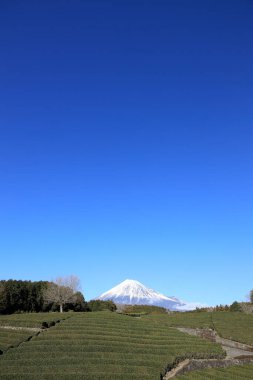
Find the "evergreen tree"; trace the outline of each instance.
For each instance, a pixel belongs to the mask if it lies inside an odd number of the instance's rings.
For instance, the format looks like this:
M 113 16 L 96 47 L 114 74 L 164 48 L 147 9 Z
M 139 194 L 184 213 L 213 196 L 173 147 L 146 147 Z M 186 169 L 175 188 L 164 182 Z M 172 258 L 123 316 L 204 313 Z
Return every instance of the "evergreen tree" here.
M 230 311 L 233 312 L 242 312 L 242 308 L 240 304 L 236 301 L 232 303 L 230 307 Z

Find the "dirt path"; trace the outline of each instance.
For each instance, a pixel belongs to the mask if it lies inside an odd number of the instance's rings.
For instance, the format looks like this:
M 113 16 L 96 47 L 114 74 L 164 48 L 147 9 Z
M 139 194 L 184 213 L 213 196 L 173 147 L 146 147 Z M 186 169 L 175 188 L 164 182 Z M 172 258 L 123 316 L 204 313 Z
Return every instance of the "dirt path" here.
M 239 358 L 252 356 L 253 359 L 253 347 L 248 345 L 231 340 L 220 337 L 216 332 L 216 331 L 209 329 L 203 329 L 181 328 L 176 328 L 180 331 L 187 333 L 187 334 L 196 336 L 221 344 L 224 351 L 226 351 L 227 355 L 227 359 L 234 358 Z
M 27 331 L 38 332 L 43 330 L 41 328 L 37 328 L 23 327 L 8 326 L 4 325 L 5 326 L 0 326 L 0 329 L 14 330 Z
M 241 365 L 247 363 L 253 363 L 253 347 L 248 345 L 237 342 L 227 339 L 221 338 L 214 330 L 208 329 L 196 329 L 179 327 L 178 330 L 187 334 L 196 336 L 221 344 L 223 349 L 226 353 L 226 359 L 187 359 L 181 362 L 174 368 L 166 373 L 162 380 L 168 380 L 184 373 L 196 370 L 211 368 L 225 368 L 229 366 L 236 365 Z
M 178 366 L 171 370 L 172 371 L 167 372 L 163 378 L 163 380 L 168 380 L 174 378 L 178 375 L 181 375 L 191 371 L 208 369 L 213 368 L 226 368 L 232 366 L 241 365 L 251 363 L 253 364 L 253 357 L 252 359 L 248 358 L 247 358 L 242 359 L 202 359 L 189 359 L 185 360 L 178 364 Z

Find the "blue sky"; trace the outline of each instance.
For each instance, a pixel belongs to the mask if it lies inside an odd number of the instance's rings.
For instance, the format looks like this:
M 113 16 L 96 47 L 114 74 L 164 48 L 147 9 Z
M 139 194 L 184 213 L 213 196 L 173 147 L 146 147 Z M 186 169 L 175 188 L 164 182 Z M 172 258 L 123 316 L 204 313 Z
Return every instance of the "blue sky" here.
M 253 146 L 252 108 L 253 98 L 252 50 L 253 30 L 253 5 L 251 1 L 106 1 L 14 1 L 1 3 L 0 22 L 1 41 L 0 78 L 1 87 L 0 96 L 0 278 L 50 280 L 60 275 L 76 274 L 80 277 L 84 294 L 87 299 L 93 298 L 127 278 L 136 279 L 165 294 L 210 304 L 230 303 L 236 299 L 243 300 L 252 287 L 253 247 Z

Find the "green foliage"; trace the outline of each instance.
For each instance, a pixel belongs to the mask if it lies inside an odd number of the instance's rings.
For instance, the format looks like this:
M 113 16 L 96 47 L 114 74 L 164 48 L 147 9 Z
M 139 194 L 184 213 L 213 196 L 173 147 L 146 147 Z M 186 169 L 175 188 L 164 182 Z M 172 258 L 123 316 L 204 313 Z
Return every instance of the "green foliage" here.
M 40 329 L 45 321 L 49 326 L 53 322 L 57 322 L 64 319 L 69 318 L 74 314 L 70 312 L 66 313 L 53 312 L 47 313 L 42 312 L 40 313 L 25 313 L 6 315 L 0 315 L 0 328 L 7 327 L 5 326 L 13 327 L 36 328 Z
M 22 342 L 27 340 L 28 338 L 34 334 L 33 332 L 26 330 L 20 330 L 6 329 L 0 328 L 0 352 L 2 353 L 4 352 L 11 347 L 13 347 L 17 346 Z
M 226 368 L 209 369 L 190 372 L 186 374 L 176 377 L 176 379 L 181 380 L 237 380 L 253 380 L 253 364 L 246 364 L 248 365 L 233 366 Z
M 22 342 L 26 341 L 36 334 L 43 328 L 53 326 L 62 319 L 65 319 L 71 316 L 71 314 L 63 313 L 64 314 L 56 313 L 21 313 L 23 314 L 0 315 L 0 351 L 3 352 L 12 347 L 16 347 Z
M 26 379 L 54 379 L 79 380 L 83 379 L 92 380 L 98 379 L 115 380 L 158 380 L 160 376 L 164 374 L 166 369 L 182 358 L 188 357 L 205 358 L 213 357 L 221 358 L 225 355 L 220 346 L 197 337 L 187 335 L 174 329 L 168 328 L 167 321 L 169 316 L 148 316 L 138 319 L 106 311 L 95 313 L 72 313 L 71 317 L 35 337 L 28 342 L 9 351 L 0 357 L 0 378 L 15 380 Z
M 224 311 L 229 311 L 230 309 L 231 308 L 227 305 L 225 305 L 219 304 L 221 305 L 217 305 L 213 307 L 195 308 L 197 309 L 192 311 L 193 313 L 198 312 L 207 312 Z
M 34 282 L 30 281 L 13 280 L 9 280 L 5 281 L 3 279 L 0 283 L 0 314 L 8 314 L 24 312 L 28 312 L 57 311 L 59 306 L 56 303 L 52 302 L 49 303 L 45 301 L 45 292 L 48 287 L 50 283 L 45 281 Z M 87 311 L 87 304 L 84 299 L 82 293 L 78 292 L 75 295 L 75 301 L 64 306 L 64 311 L 72 310 L 77 311 Z
M 149 318 L 154 318 L 154 322 L 159 323 L 167 324 L 168 328 L 173 327 L 205 328 L 215 329 L 221 337 L 229 339 L 250 345 L 253 345 L 253 315 L 235 312 L 202 312 L 200 313 L 187 312 L 183 313 L 174 313 L 167 316 L 159 315 L 161 316 L 149 316 Z
M 127 306 L 121 311 L 125 314 L 134 314 L 138 315 L 149 314 L 168 314 L 167 310 L 164 308 L 156 306 L 142 305 L 131 305 Z
M 0 325 L 40 327 L 43 321 L 50 323 L 50 319 L 68 318 L 36 336 L 29 341 L 0 355 L 0 378 L 14 380 L 30 379 L 47 380 L 63 379 L 110 380 L 159 380 L 159 374 L 163 375 L 166 370 L 185 358 L 224 358 L 224 353 L 219 345 L 181 332 L 171 327 L 176 326 L 198 328 L 214 328 L 220 336 L 253 345 L 253 315 L 234 312 L 210 312 L 192 313 L 194 312 L 168 314 L 146 315 L 140 318 L 135 318 L 106 311 L 95 313 L 41 313 L 4 315 L 0 316 Z M 191 372 L 179 377 L 179 379 L 206 379 L 221 380 L 242 379 L 249 380 L 253 378 L 253 366 L 243 366 Z M 0 349 L 8 344 L 14 346 L 23 339 L 26 340 L 26 335 L 11 335 L 11 331 L 0 333 Z
M 159 324 L 160 323 L 166 324 L 168 327 L 179 327 L 202 328 L 212 328 L 213 326 L 212 317 L 212 313 L 210 312 L 203 312 L 199 313 L 193 312 L 176 312 L 171 314 L 163 315 L 151 316 L 148 318 L 154 318 L 154 321 Z
M 63 308 L 64 311 L 68 311 L 70 310 L 74 311 L 79 312 L 89 311 L 87 302 L 86 302 L 82 293 L 80 292 L 76 292 L 75 295 L 75 302 L 65 304 Z
M 240 304 L 236 301 L 232 303 L 229 310 L 232 312 L 242 312 L 242 308 Z
M 116 311 L 117 308 L 115 304 L 111 301 L 93 300 L 92 300 L 87 303 L 87 307 L 88 311 L 96 312 L 97 311 L 103 311 L 108 310 L 113 312 Z
M 0 313 L 5 314 L 9 314 L 17 312 L 38 312 L 43 310 L 44 304 L 43 293 L 48 283 L 43 281 L 36 282 L 26 281 L 8 280 L 6 281 L 0 281 Z
M 253 314 L 246 314 L 235 312 L 228 312 L 226 313 L 213 313 L 213 316 L 212 316 L 214 327 L 218 334 L 224 338 L 231 339 L 243 343 L 250 345 L 253 345 Z

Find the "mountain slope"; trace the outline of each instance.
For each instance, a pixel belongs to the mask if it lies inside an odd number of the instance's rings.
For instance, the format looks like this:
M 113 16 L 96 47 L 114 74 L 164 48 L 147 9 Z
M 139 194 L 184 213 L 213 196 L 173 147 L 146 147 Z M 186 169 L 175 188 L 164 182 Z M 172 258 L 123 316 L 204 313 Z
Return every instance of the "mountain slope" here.
M 97 299 L 104 300 L 111 300 L 115 303 L 133 305 L 151 305 L 163 307 L 170 310 L 182 310 L 180 311 L 191 309 L 187 304 L 178 299 L 174 297 L 168 297 L 152 289 L 149 289 L 139 282 L 135 280 L 126 280 L 121 283 L 110 290 L 100 295 Z

